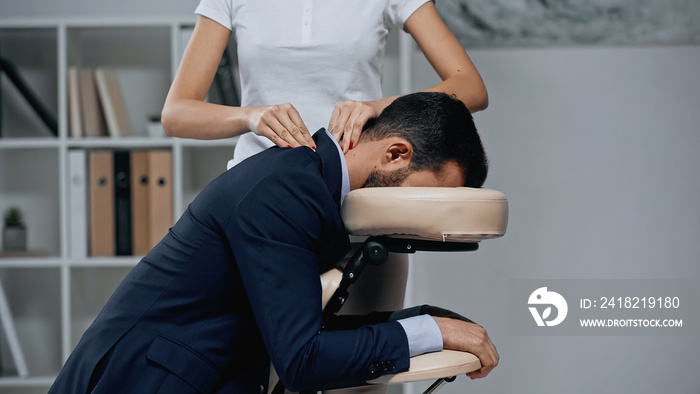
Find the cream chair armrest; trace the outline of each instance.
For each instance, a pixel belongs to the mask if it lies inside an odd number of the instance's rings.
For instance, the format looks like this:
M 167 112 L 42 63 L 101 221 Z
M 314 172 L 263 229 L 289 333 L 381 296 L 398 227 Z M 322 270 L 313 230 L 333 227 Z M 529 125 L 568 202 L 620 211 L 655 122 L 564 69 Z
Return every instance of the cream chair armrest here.
M 343 273 L 339 269 L 335 268 L 321 274 L 320 278 L 322 289 L 322 309 L 326 307 L 327 304 L 334 294 L 337 289 L 338 289 L 343 278 Z
M 401 373 L 385 375 L 367 382 L 371 384 L 381 384 L 409 382 L 423 380 L 431 380 L 460 375 L 477 370 L 481 368 L 480 360 L 473 354 L 466 352 L 450 350 L 443 350 L 439 352 L 428 353 L 410 358 L 409 370 Z

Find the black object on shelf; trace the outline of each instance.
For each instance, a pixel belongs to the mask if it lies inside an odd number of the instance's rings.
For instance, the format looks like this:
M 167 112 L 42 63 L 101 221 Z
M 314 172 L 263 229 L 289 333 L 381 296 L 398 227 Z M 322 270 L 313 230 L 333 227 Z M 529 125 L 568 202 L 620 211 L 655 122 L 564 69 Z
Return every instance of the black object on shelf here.
M 8 60 L 0 58 L 0 71 L 3 71 L 33 109 L 52 133 L 54 136 L 58 136 L 58 126 L 56 118 L 51 114 L 23 79 L 15 65 Z
M 223 54 L 215 75 L 215 82 L 223 104 L 229 106 L 240 106 L 240 101 L 239 94 L 237 90 L 234 78 L 234 71 L 233 66 L 234 66 L 229 53 L 228 48 L 224 48 Z
M 114 151 L 113 158 L 114 171 L 115 211 L 115 244 L 116 255 L 121 256 L 128 256 L 132 255 L 132 224 L 131 220 L 132 216 L 131 187 L 131 155 L 130 151 L 120 151 Z

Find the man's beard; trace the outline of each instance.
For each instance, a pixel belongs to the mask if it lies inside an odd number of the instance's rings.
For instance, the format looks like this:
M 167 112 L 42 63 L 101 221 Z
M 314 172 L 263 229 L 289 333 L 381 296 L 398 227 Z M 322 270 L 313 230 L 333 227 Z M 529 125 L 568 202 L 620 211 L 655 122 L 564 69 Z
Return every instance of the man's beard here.
M 381 171 L 375 170 L 370 173 L 366 181 L 362 187 L 396 187 L 401 185 L 412 172 L 412 171 L 407 168 L 402 168 L 394 171 Z

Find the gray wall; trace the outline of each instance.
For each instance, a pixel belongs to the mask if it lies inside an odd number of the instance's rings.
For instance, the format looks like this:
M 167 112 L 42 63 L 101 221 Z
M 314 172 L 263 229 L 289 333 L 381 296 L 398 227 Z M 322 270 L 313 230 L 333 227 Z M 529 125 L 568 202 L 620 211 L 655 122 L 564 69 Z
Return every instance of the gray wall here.
M 485 325 L 502 356 L 501 364 L 487 379 L 473 382 L 463 378 L 445 388 L 444 393 L 589 393 L 593 392 L 650 393 L 700 393 L 700 382 L 695 371 L 700 362 L 700 337 L 654 337 L 546 337 L 508 336 L 508 279 L 624 279 L 685 278 L 700 279 L 700 210 L 697 205 L 700 190 L 700 110 L 700 79 L 697 72 L 700 61 L 700 46 L 680 47 L 636 47 L 473 50 L 469 52 L 485 79 L 490 97 L 490 108 L 474 116 L 491 160 L 491 173 L 485 186 L 503 191 L 510 200 L 510 224 L 505 238 L 484 242 L 480 250 L 470 254 L 424 254 L 417 256 L 412 266 L 415 302 L 446 305 Z M 418 57 L 414 66 L 414 89 L 421 89 L 437 81 L 428 63 Z

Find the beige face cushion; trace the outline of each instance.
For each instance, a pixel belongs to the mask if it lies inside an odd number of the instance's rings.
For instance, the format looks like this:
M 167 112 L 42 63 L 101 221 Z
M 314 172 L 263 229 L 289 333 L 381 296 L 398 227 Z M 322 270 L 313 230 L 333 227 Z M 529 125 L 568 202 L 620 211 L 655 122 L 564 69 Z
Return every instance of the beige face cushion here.
M 376 236 L 381 235 L 451 242 L 477 242 L 502 236 L 506 233 L 508 214 L 508 203 L 504 194 L 494 190 L 481 188 L 405 187 L 378 187 L 357 189 L 347 194 L 343 202 L 342 213 L 345 224 L 351 235 L 366 236 Z

